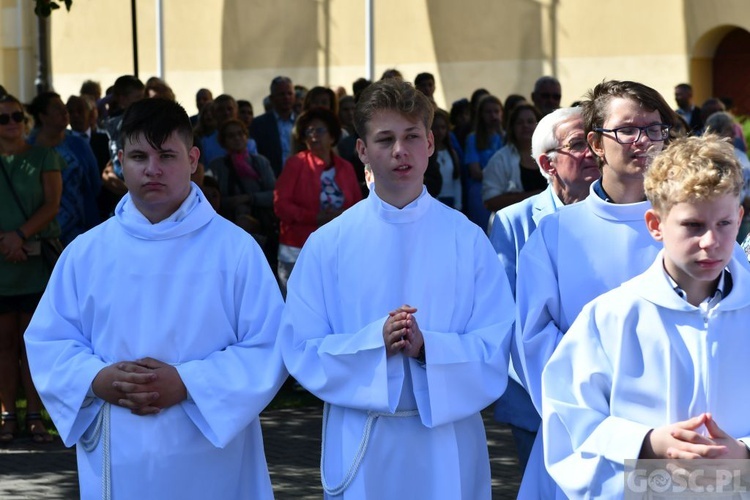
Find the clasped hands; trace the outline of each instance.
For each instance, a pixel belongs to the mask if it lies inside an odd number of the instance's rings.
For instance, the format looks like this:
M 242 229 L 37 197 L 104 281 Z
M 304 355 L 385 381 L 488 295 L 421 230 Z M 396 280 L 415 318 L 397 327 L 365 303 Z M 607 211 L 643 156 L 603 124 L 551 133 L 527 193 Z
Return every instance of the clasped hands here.
M 695 459 L 745 459 L 750 458 L 747 446 L 730 436 L 720 428 L 710 413 L 703 413 L 695 417 L 669 425 L 653 429 L 646 435 L 641 452 L 640 458 L 651 459 L 658 458 L 690 460 Z M 703 435 L 697 431 L 701 426 L 705 426 L 708 435 Z
M 23 248 L 23 240 L 14 232 L 7 232 L 5 233 L 0 233 L 0 253 L 5 260 L 12 263 L 22 262 L 27 260 L 27 255 Z
M 417 312 L 417 309 L 408 305 L 404 305 L 393 311 L 389 312 L 389 315 L 383 327 L 383 337 L 387 356 L 390 357 L 401 352 L 406 356 L 414 358 L 418 357 L 424 342 L 423 336 L 416 319 L 413 314 Z
M 106 367 L 99 372 L 92 383 L 92 387 L 96 396 L 112 404 L 130 409 L 132 413 L 140 416 L 157 414 L 162 410 L 178 404 L 187 398 L 187 390 L 175 367 L 152 358 L 144 358 L 134 361 L 124 361 L 115 363 Z

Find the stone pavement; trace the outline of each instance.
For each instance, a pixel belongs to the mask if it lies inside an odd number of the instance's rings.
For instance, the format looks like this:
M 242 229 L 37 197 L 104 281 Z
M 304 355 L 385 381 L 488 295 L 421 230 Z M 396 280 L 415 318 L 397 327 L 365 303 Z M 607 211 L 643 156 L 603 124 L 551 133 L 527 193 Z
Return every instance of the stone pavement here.
M 265 446 L 271 479 L 277 499 L 322 499 L 322 491 L 319 482 L 321 407 L 309 407 L 305 408 L 270 410 L 261 415 Z M 16 439 L 12 445 L 0 449 L 0 499 L 6 500 L 25 499 L 73 499 L 78 498 L 75 452 L 71 449 L 66 449 L 58 439 L 53 445 L 35 445 L 27 436 Z M 493 499 L 515 499 L 520 479 L 512 437 L 508 428 L 492 421 L 490 410 L 483 412 L 487 434 L 493 481 Z

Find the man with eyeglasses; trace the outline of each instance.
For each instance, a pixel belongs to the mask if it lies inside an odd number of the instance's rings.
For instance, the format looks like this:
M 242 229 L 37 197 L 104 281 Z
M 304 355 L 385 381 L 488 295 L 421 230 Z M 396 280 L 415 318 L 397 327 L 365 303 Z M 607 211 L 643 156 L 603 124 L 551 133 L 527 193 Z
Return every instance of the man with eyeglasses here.
M 531 95 L 532 102 L 544 116 L 559 108 L 561 100 L 561 84 L 557 78 L 550 76 L 542 76 L 535 82 L 534 89 Z
M 560 108 L 541 119 L 532 136 L 532 155 L 549 184 L 545 191 L 520 202 L 497 211 L 494 215 L 490 233 L 490 239 L 504 265 L 511 287 L 515 292 L 517 258 L 525 242 L 543 217 L 556 211 L 563 206 L 581 201 L 588 196 L 591 183 L 600 177 L 599 168 L 586 141 L 581 112 L 581 108 Z
M 564 206 L 581 201 L 588 196 L 591 183 L 600 177 L 600 172 L 586 141 L 581 112 L 581 108 L 562 108 L 552 112 L 540 120 L 532 137 L 532 155 L 549 184 L 543 192 L 495 212 L 489 236 L 508 277 L 511 288 L 515 294 L 518 256 L 524 245 L 543 217 L 555 212 Z M 541 420 L 515 370 L 511 368 L 507 389 L 495 406 L 495 420 L 510 424 L 519 456 L 519 463 L 523 473 Z M 514 366 L 520 366 L 517 350 L 513 349 Z

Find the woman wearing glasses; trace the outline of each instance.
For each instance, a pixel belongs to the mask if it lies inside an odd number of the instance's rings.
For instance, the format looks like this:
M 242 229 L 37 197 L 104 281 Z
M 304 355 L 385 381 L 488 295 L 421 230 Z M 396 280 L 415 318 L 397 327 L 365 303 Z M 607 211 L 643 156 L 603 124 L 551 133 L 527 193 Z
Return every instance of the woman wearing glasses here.
M 305 143 L 306 149 L 288 159 L 276 183 L 274 195 L 274 209 L 279 221 L 280 230 L 278 260 L 278 277 L 282 292 L 286 295 L 286 283 L 303 245 L 311 233 L 343 212 L 362 198 L 356 174 L 351 164 L 334 153 L 333 148 L 341 136 L 341 128 L 335 114 L 331 111 L 323 108 L 313 108 L 300 115 L 295 126 L 294 139 L 299 144 Z
M 31 380 L 22 341 L 23 335 L 49 278 L 51 270 L 44 262 L 41 255 L 41 239 L 59 237 L 60 230 L 55 218 L 59 208 L 62 190 L 61 172 L 63 160 L 51 149 L 29 145 L 25 140 L 25 117 L 22 104 L 13 96 L 7 95 L 0 98 L 0 210 L 0 405 L 2 409 L 0 433 L 0 444 L 11 442 L 18 433 L 19 428 L 16 410 L 16 400 L 19 377 L 23 384 L 27 400 L 26 427 L 35 443 L 52 441 L 41 420 L 42 404 Z
M 275 262 L 275 255 L 277 251 L 276 238 L 276 218 L 273 212 L 273 198 L 276 179 L 269 161 L 263 156 L 249 153 L 247 146 L 249 135 L 245 125 L 240 119 L 230 118 L 222 123 L 218 130 L 218 144 L 228 153 L 211 161 L 207 169 L 208 175 L 214 177 L 218 184 L 221 199 L 220 206 L 220 213 L 253 235 L 263 250 L 269 262 Z
M 531 155 L 532 137 L 538 122 L 541 118 L 541 114 L 534 105 L 527 103 L 520 103 L 513 108 L 508 121 L 507 144 L 496 152 L 490 159 L 484 171 L 482 186 L 482 197 L 485 207 L 492 212 L 513 204 L 543 191 L 547 186 L 547 181 L 540 171 L 538 166 Z

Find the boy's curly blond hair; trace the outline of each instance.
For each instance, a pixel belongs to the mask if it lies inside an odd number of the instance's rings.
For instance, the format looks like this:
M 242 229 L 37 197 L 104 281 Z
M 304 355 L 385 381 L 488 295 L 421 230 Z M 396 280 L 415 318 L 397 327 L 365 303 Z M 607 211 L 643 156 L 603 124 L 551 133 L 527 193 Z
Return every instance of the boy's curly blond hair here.
M 644 185 L 646 196 L 656 211 L 666 215 L 674 205 L 685 202 L 709 200 L 727 194 L 739 197 L 743 183 L 742 169 L 735 155 L 733 145 L 726 139 L 713 134 L 708 134 L 703 136 L 682 138 L 675 140 L 667 148 L 657 155 L 645 174 Z

